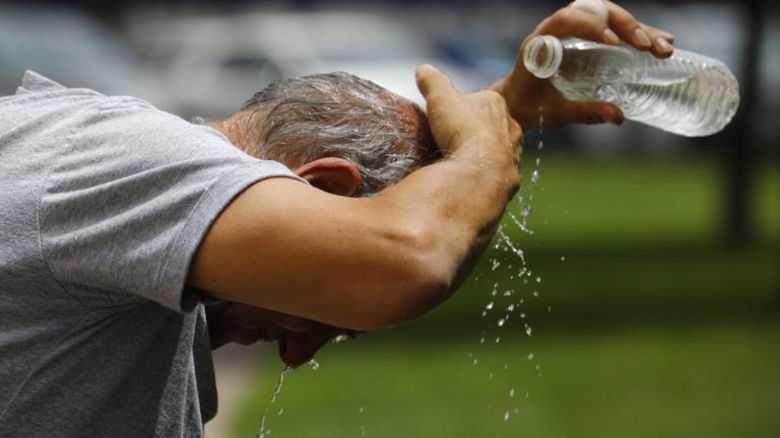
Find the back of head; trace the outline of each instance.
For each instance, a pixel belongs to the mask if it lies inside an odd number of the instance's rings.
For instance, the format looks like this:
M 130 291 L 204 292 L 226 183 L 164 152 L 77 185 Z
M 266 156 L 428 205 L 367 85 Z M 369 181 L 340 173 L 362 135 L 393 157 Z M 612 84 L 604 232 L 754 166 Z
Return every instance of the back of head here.
M 371 82 L 343 72 L 337 72 L 281 80 L 256 93 L 242 108 L 236 116 L 245 119 L 243 124 L 245 143 L 243 147 L 247 153 L 261 158 L 277 160 L 293 167 L 324 157 L 339 157 L 350 161 L 357 167 L 363 177 L 362 196 L 371 195 L 397 182 L 413 170 L 436 159 L 439 153 L 432 138 L 425 113 L 414 103 Z

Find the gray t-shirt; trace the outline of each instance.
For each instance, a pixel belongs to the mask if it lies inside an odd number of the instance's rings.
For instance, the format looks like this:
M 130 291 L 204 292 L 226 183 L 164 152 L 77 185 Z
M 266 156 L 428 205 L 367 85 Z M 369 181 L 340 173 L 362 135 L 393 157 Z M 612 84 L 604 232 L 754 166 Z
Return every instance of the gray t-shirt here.
M 216 393 L 204 309 L 198 292 L 185 284 L 190 262 L 203 236 L 224 207 L 244 189 L 263 178 L 295 175 L 279 163 L 255 159 L 234 148 L 218 131 L 184 121 L 132 97 L 110 97 L 91 90 L 66 88 L 33 72 L 27 72 L 15 96 L 0 97 L 0 437 L 180 437 L 203 436 L 202 424 L 216 414 Z

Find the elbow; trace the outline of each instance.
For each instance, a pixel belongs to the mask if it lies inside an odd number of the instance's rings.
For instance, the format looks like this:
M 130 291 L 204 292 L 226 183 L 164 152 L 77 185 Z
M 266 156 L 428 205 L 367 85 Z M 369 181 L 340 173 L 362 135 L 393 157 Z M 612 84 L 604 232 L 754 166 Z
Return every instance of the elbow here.
M 399 251 L 392 261 L 387 264 L 389 268 L 384 279 L 376 283 L 375 299 L 371 310 L 365 313 L 366 318 L 359 322 L 358 330 L 371 331 L 392 327 L 421 317 L 450 297 L 455 271 L 445 254 L 440 250 L 439 239 L 436 230 L 429 230 L 406 232 Z

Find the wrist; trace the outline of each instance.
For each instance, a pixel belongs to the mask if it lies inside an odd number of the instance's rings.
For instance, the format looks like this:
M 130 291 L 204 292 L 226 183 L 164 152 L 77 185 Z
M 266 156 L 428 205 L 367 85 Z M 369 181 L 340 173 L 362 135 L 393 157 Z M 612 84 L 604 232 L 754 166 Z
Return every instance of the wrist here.
M 505 181 L 509 185 L 513 184 L 512 178 L 519 178 L 519 154 L 514 153 L 514 149 L 509 141 L 499 142 L 494 139 L 474 138 L 467 141 L 453 151 L 447 158 L 461 164 L 466 168 L 492 178 L 497 176 L 500 181 Z

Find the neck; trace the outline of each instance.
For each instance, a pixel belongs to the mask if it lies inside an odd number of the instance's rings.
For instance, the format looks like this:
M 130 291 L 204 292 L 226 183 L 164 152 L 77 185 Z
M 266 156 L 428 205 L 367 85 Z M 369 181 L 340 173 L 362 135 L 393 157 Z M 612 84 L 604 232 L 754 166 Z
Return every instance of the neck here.
M 207 125 L 218 131 L 227 137 L 229 141 L 239 148 L 243 150 L 245 149 L 245 140 L 244 136 L 238 135 L 240 131 L 238 124 L 232 116 L 226 119 L 216 120 Z

